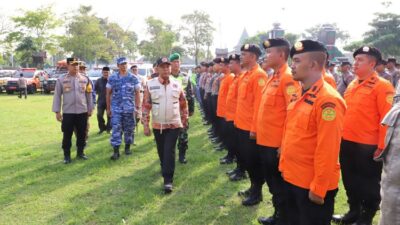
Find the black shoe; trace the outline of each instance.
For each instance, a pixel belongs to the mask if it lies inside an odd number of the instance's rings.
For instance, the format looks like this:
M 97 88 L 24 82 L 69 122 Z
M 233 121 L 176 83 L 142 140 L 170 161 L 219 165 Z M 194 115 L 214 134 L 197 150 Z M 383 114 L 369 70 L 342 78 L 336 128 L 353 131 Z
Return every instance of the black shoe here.
M 269 217 L 259 217 L 258 220 L 259 223 L 265 225 L 275 225 L 277 223 L 277 219 L 273 216 Z
M 72 162 L 70 157 L 64 157 L 63 163 L 66 164 L 70 164 Z
M 130 144 L 126 144 L 125 147 L 125 155 L 131 155 L 132 153 L 132 151 L 130 149 Z
M 220 160 L 220 164 L 232 164 L 233 163 L 233 159 L 229 158 L 227 158 L 223 160 Z
M 77 155 L 77 159 L 88 160 L 88 157 L 83 153 Z
M 349 225 L 354 223 L 358 220 L 359 216 L 359 211 L 357 210 L 350 210 L 350 211 L 343 215 L 333 215 L 332 217 L 332 221 L 335 223 L 342 225 Z
M 109 135 L 111 131 L 111 129 L 108 129 L 106 131 Z
M 181 157 L 180 156 L 179 161 L 181 164 L 186 164 L 187 163 L 187 159 L 185 157 Z
M 222 145 L 218 145 L 214 147 L 214 150 L 217 151 L 223 151 L 225 149 Z
M 102 134 L 105 130 L 100 130 L 98 133 L 98 135 Z
M 164 189 L 163 187 L 164 191 L 164 194 L 169 194 L 173 191 L 173 187 L 172 183 L 167 183 L 169 184 L 164 184 Z
M 376 213 L 376 210 L 364 209 L 362 209 L 360 215 L 358 219 L 353 225 L 372 225 L 372 222 L 374 217 Z
M 261 193 L 259 194 L 250 194 L 250 196 L 243 200 L 242 203 L 243 206 L 251 206 L 259 204 L 262 200 L 262 196 Z
M 242 190 L 238 192 L 238 196 L 247 198 L 248 197 L 250 196 L 251 192 L 251 187 L 245 190 Z
M 119 145 L 118 147 L 114 147 L 114 152 L 112 156 L 110 157 L 112 161 L 113 160 L 118 160 L 120 156 L 119 149 Z
M 243 172 L 238 172 L 234 174 L 229 177 L 230 181 L 239 181 L 247 178 L 246 174 Z
M 227 171 L 226 174 L 226 175 L 231 176 L 238 172 L 239 171 L 238 168 L 235 168 L 235 169 Z
M 220 161 L 225 160 L 228 158 L 228 154 L 226 155 L 225 156 L 220 158 Z

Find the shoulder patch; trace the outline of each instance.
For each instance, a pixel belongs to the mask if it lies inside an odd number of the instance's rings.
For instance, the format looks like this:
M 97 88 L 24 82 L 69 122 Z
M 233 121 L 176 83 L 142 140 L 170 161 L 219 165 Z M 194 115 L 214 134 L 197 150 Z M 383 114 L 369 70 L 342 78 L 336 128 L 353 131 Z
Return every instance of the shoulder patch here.
M 259 86 L 262 87 L 265 85 L 265 79 L 261 78 L 259 78 L 258 83 Z
M 296 91 L 296 89 L 293 84 L 292 85 L 288 85 L 286 88 L 286 91 L 287 95 L 293 95 Z
M 386 95 L 386 99 L 387 103 L 392 104 L 393 102 L 394 96 L 393 92 L 387 92 Z
M 325 107 L 322 111 L 322 119 L 326 121 L 333 121 L 336 117 L 336 112 L 334 108 L 327 106 L 329 107 Z

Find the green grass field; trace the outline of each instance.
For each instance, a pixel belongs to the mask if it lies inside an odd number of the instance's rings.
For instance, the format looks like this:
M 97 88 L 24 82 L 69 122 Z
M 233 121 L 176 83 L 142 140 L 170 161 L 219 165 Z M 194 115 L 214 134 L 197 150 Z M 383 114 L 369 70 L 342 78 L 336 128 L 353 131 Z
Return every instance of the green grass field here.
M 86 154 L 91 158 L 87 161 L 75 161 L 75 148 L 73 148 L 73 163 L 68 165 L 62 163 L 61 141 L 62 137 L 60 126 L 51 110 L 52 96 L 29 95 L 27 100 L 19 99 L 14 95 L 1 94 L 0 100 L 0 224 L 8 225 L 13 224 L 141 224 L 149 225 L 158 224 L 183 224 L 188 225 L 207 224 L 234 225 L 257 224 L 257 217 L 271 214 L 272 210 L 269 193 L 264 185 L 264 200 L 260 205 L 252 207 L 241 207 L 241 198 L 237 196 L 237 190 L 248 188 L 248 180 L 234 183 L 229 181 L 225 172 L 234 166 L 220 166 L 218 160 L 226 152 L 214 152 L 206 134 L 207 127 L 202 125 L 198 113 L 190 120 L 191 126 L 189 136 L 188 164 L 184 165 L 177 163 L 174 184 L 174 192 L 166 197 L 161 192 L 162 182 L 159 164 L 153 137 L 144 137 L 141 126 L 136 137 L 137 143 L 131 156 L 122 155 L 121 159 L 115 162 L 109 159 L 112 152 L 108 134 L 97 135 L 98 130 L 95 115 L 90 118 L 91 127 L 89 141 Z M 342 187 L 336 199 L 336 213 L 347 211 L 346 198 Z

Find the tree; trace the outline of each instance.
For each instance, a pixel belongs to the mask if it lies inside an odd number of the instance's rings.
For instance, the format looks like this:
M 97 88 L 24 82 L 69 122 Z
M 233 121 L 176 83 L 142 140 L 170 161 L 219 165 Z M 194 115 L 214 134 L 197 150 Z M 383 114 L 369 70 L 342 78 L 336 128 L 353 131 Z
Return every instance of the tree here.
M 183 42 L 187 47 L 189 54 L 194 55 L 196 66 L 198 63 L 199 55 L 202 49 L 206 48 L 213 40 L 213 33 L 215 29 L 212 24 L 209 14 L 204 12 L 195 10 L 193 13 L 184 15 L 181 18 L 184 25 L 180 28 L 183 33 Z
M 305 31 L 302 35 L 303 38 L 305 39 L 318 40 L 319 33 L 323 24 L 318 24 L 314 26 L 305 30 Z M 336 23 L 328 24 L 329 25 L 331 25 L 336 32 L 336 40 L 343 42 L 346 42 L 350 37 L 349 33 L 346 31 L 340 29 Z
M 114 56 L 112 53 L 116 51 L 117 47 L 114 42 L 107 38 L 106 39 L 106 35 L 101 27 L 100 20 L 95 15 L 91 13 L 92 7 L 90 6 L 80 6 L 80 7 L 67 26 L 67 37 L 63 42 L 63 46 L 65 50 L 73 53 L 73 55 L 79 58 L 88 62 L 93 62 L 97 60 L 101 60 L 107 62 L 111 62 Z
M 149 40 L 143 40 L 139 45 L 139 50 L 141 54 L 145 56 L 147 60 L 154 61 L 158 58 L 162 56 L 168 56 L 171 52 L 173 45 L 178 39 L 177 33 L 172 30 L 172 26 L 164 23 L 162 20 L 157 19 L 153 17 L 149 17 L 145 20 L 147 27 L 147 32 L 150 36 Z

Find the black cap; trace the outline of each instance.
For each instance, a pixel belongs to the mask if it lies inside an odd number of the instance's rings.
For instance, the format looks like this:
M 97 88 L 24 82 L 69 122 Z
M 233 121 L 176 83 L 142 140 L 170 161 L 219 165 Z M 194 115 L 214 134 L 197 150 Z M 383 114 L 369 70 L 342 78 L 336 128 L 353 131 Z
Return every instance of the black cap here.
M 327 50 L 323 44 L 317 41 L 309 40 L 301 40 L 303 41 L 296 42 L 293 46 L 290 51 L 290 57 L 292 58 L 295 54 L 299 54 L 309 52 L 322 52 L 326 54 L 327 54 Z
M 269 39 L 263 42 L 263 47 L 266 49 L 274 47 L 285 47 L 290 48 L 290 44 L 286 39 L 282 38 L 276 38 L 274 39 Z
M 110 71 L 110 68 L 106 66 L 102 68 L 102 71 Z
M 170 61 L 168 57 L 160 57 L 157 61 L 156 63 L 158 67 L 159 66 L 163 64 L 166 64 L 171 65 Z
M 214 62 L 209 62 L 208 65 L 208 67 L 210 67 L 214 66 Z
M 203 61 L 203 62 L 200 63 L 200 66 L 207 67 L 208 67 L 208 63 Z
M 240 61 L 240 55 L 238 54 L 233 54 L 229 56 L 229 61 L 232 60 Z
M 327 61 L 328 68 L 329 67 L 336 66 L 336 63 L 335 63 L 331 61 Z
M 368 46 L 364 46 L 358 49 L 353 53 L 353 57 L 355 58 L 356 56 L 360 54 L 364 54 L 372 56 L 377 60 L 377 62 L 381 60 L 382 58 L 381 52 L 377 49 L 378 48 Z
M 388 58 L 387 62 L 389 62 L 387 63 L 391 62 L 395 64 L 396 64 L 396 59 L 394 58 Z
M 220 59 L 220 63 L 229 64 L 229 58 L 225 57 L 221 57 Z
M 387 61 L 386 61 L 382 59 L 383 60 L 379 60 L 376 65 L 385 65 L 386 66 L 387 65 Z
M 132 65 L 130 68 L 130 69 L 137 68 L 137 65 Z
M 351 66 L 351 63 L 347 61 L 345 61 L 341 63 L 341 66 L 346 66 L 347 65 Z
M 217 64 L 221 63 L 221 59 L 222 58 L 218 57 L 214 59 L 213 58 L 213 62 L 216 64 Z
M 75 57 L 70 57 L 66 59 L 68 65 L 73 64 L 78 64 L 79 66 L 79 59 Z
M 253 44 L 244 44 L 241 48 L 240 50 L 243 51 L 251 52 L 257 55 L 258 58 L 261 54 L 261 51 L 259 47 L 257 45 Z

